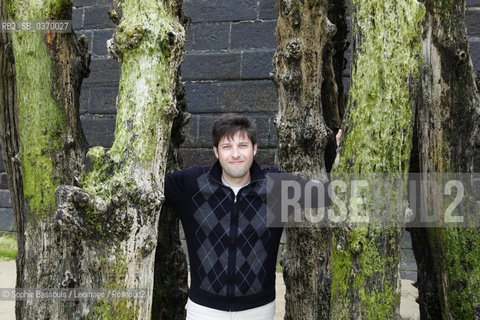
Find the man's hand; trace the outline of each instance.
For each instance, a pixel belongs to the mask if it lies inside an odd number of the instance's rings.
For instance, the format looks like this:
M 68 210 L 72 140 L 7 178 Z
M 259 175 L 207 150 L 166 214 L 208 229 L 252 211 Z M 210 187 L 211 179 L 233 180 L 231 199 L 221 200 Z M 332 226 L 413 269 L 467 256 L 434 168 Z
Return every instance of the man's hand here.
M 340 144 L 343 131 L 340 129 L 339 129 L 336 135 L 336 142 L 338 148 Z

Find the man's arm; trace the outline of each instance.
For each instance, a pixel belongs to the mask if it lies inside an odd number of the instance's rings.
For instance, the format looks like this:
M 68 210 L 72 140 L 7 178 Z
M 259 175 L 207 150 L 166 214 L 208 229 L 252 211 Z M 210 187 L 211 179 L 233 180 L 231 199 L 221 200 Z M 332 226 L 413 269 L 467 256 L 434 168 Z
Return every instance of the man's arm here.
M 183 171 L 177 171 L 166 176 L 165 179 L 164 189 L 165 201 L 166 204 L 176 206 L 182 201 L 183 197 L 183 191 L 185 190 L 184 173 Z

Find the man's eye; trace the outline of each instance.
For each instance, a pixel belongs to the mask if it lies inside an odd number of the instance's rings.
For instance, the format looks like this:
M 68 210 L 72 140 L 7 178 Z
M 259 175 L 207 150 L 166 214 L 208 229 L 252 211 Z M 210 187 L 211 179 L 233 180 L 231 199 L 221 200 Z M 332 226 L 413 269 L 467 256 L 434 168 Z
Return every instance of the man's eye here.
M 231 147 L 229 146 L 223 146 L 224 151 L 225 149 L 229 149 Z
M 246 145 L 240 145 L 241 148 L 246 148 L 248 146 Z

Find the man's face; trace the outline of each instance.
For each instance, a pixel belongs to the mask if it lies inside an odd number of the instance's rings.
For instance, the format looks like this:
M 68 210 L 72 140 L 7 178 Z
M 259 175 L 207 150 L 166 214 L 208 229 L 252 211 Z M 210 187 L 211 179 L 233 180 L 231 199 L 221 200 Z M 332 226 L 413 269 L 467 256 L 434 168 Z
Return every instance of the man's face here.
M 242 186 L 249 182 L 250 178 L 250 168 L 257 150 L 257 144 L 253 144 L 246 134 L 243 132 L 237 132 L 231 138 L 226 136 L 222 137 L 219 142 L 217 147 L 213 147 L 215 155 L 219 160 L 222 169 L 223 179 L 229 184 L 233 186 Z

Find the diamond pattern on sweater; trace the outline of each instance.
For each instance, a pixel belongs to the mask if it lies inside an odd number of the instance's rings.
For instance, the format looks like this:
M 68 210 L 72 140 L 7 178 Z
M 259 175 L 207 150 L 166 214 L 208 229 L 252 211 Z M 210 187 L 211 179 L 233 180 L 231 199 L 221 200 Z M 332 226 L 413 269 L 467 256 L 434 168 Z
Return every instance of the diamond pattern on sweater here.
M 199 244 L 197 254 L 200 264 L 196 271 L 202 281 L 199 288 L 215 294 L 227 295 L 228 245 L 231 241 L 230 235 L 231 216 L 233 201 L 231 192 L 226 188 L 211 182 L 203 175 L 198 178 L 199 191 L 192 199 L 197 208 L 194 215 L 198 227 L 195 233 L 195 237 Z M 265 248 L 272 237 L 267 225 L 267 207 L 265 203 L 266 190 L 265 183 L 258 183 L 254 191 L 246 189 L 241 191 L 245 194 L 238 195 L 239 202 L 238 207 L 243 209 L 239 214 L 238 229 L 236 243 L 235 287 L 233 292 L 237 296 L 241 296 L 253 294 L 260 292 L 266 279 L 266 271 L 264 265 L 268 256 Z
M 212 293 L 226 295 L 226 286 L 223 285 L 226 281 L 228 261 L 228 249 L 226 246 L 230 231 L 230 217 L 229 212 L 231 208 L 231 202 L 228 191 L 216 185 L 209 183 L 205 175 L 198 177 L 199 192 L 194 195 L 192 199 L 197 207 L 194 217 L 199 226 L 194 234 L 199 244 L 197 255 L 200 261 L 200 264 L 196 271 L 201 281 L 200 288 Z
M 264 196 L 266 192 L 265 183 L 262 183 L 256 192 L 246 192 L 246 196 L 241 199 L 247 203 L 246 209 L 242 212 L 240 212 L 239 221 L 238 248 L 236 259 L 236 277 L 242 279 L 240 283 L 237 283 L 235 290 L 235 295 L 240 296 L 253 294 L 261 291 L 263 284 L 266 279 L 266 272 L 264 265 L 268 255 L 265 248 L 270 240 L 271 234 L 267 225 L 267 207 L 264 200 Z

